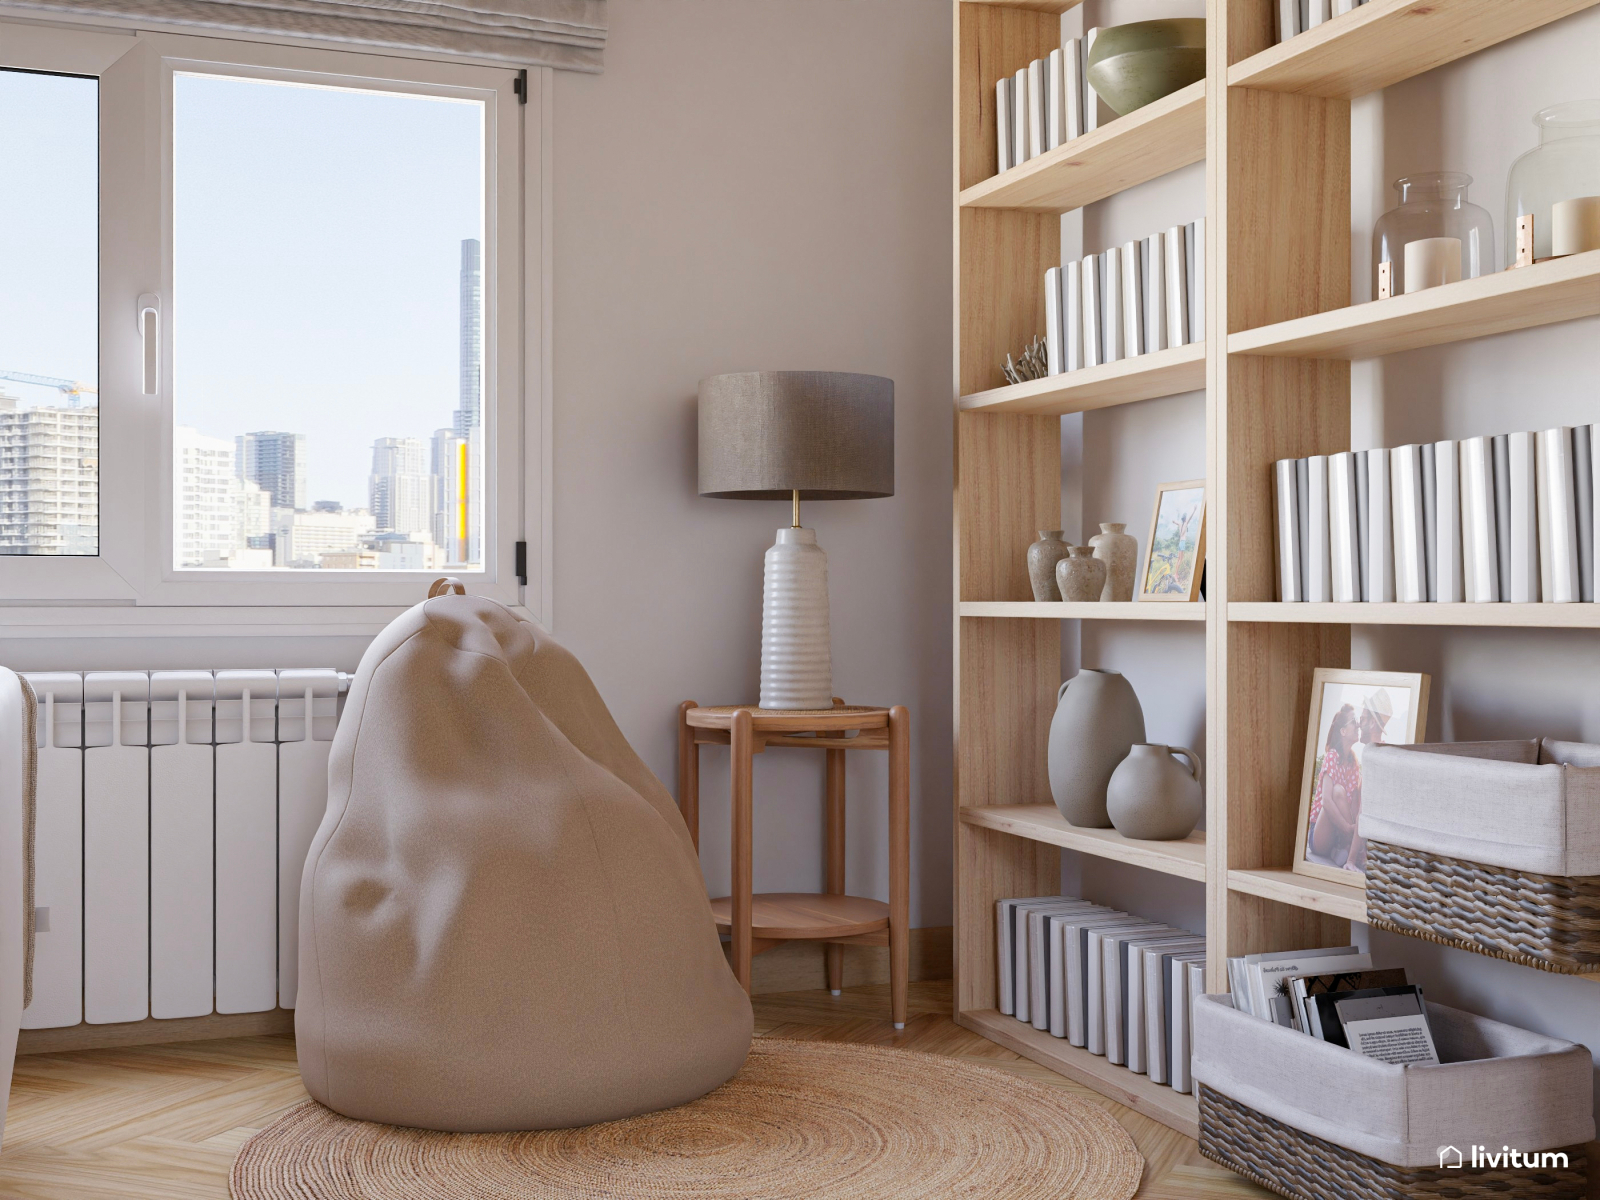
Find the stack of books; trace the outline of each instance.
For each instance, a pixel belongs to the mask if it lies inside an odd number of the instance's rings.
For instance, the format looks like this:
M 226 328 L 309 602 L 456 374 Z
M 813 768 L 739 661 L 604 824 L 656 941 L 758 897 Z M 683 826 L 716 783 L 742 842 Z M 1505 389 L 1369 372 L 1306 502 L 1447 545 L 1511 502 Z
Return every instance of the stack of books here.
M 1229 985 L 1235 1007 L 1243 1012 L 1390 1063 L 1439 1063 L 1420 987 L 1408 983 L 1404 968 L 1373 969 L 1370 956 L 1351 946 L 1250 955 L 1228 959 Z
M 996 104 L 998 171 L 1002 173 L 1097 128 L 1102 119 L 1101 102 L 1086 80 L 1087 56 L 1099 31 L 1097 26 L 1080 38 L 1068 38 L 1059 49 L 996 83 Z M 1106 108 L 1106 119 L 1114 115 Z
M 1287 602 L 1593 602 L 1598 598 L 1596 531 L 1600 517 L 1600 424 L 1282 460 L 1274 465 L 1279 600 Z
M 1368 0 L 1276 0 L 1275 22 L 1278 42 L 1282 42 L 1365 4 Z
M 1047 374 L 1058 374 L 1205 341 L 1204 288 L 1204 218 L 1045 271 L 1045 298 Z
M 999 1011 L 1183 1093 L 1191 1090 L 1190 1018 L 1192 998 L 1204 991 L 1205 938 L 1192 933 L 1079 899 L 1061 896 L 1004 899 L 997 903 Z

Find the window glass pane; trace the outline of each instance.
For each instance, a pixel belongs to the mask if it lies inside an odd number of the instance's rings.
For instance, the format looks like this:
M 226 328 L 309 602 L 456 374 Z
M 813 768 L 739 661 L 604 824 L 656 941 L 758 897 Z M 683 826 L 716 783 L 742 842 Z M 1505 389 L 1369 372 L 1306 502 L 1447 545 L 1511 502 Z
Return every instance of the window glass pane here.
M 485 107 L 474 101 L 182 73 L 174 79 L 174 553 L 177 568 L 392 570 L 482 569 Z
M 0 555 L 97 555 L 98 551 L 98 79 L 0 69 L 0 262 Z

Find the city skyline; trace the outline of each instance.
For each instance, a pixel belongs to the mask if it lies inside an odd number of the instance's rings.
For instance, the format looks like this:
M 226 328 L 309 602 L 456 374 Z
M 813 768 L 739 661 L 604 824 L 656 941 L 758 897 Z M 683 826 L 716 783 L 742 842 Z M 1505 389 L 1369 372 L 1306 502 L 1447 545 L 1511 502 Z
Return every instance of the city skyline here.
M 477 238 L 460 243 L 457 400 L 448 425 L 437 427 L 429 439 L 383 435 L 371 442 L 365 505 L 349 505 L 331 498 L 312 499 L 307 484 L 311 437 L 293 430 L 246 430 L 226 438 L 186 424 L 174 429 L 175 510 L 174 557 L 179 568 L 430 569 L 443 565 L 480 564 L 482 435 L 482 252 Z

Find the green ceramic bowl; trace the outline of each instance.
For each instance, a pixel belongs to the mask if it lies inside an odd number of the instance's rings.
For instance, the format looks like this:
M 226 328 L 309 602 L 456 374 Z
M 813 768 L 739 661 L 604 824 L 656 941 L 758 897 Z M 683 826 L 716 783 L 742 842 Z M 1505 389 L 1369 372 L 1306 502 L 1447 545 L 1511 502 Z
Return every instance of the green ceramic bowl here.
M 1206 22 L 1204 18 L 1180 18 L 1137 22 L 1106 28 L 1099 33 L 1088 59 L 1087 78 L 1093 89 L 1120 115 L 1125 115 L 1204 78 L 1206 69 Z

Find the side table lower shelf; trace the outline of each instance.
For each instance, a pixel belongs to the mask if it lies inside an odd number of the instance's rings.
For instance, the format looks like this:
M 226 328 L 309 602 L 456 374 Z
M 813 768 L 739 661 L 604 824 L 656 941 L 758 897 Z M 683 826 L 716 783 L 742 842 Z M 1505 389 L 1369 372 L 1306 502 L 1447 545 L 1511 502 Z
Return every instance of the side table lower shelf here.
M 1198 1102 L 1194 1094 L 1180 1093 L 1078 1047 L 992 1009 L 958 1011 L 955 1016 L 956 1023 L 1167 1126 L 1191 1138 L 1198 1138 Z
M 888 904 L 872 899 L 833 894 L 793 893 L 769 893 L 753 895 L 751 928 L 754 952 L 759 953 L 789 940 L 814 940 L 887 946 L 890 911 Z M 721 897 L 710 901 L 718 932 L 730 932 L 732 925 L 732 897 Z

